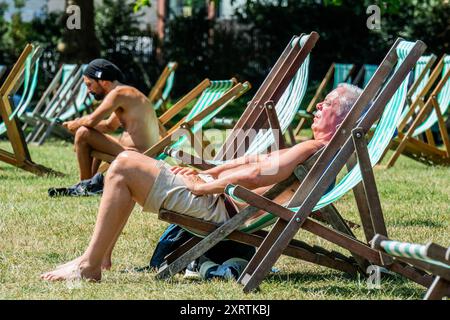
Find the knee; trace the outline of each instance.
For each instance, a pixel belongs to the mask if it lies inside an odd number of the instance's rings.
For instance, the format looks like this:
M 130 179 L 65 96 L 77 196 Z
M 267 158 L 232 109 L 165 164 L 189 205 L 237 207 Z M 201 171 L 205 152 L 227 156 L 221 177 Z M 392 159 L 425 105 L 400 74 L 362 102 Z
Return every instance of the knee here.
M 85 143 L 88 139 L 91 132 L 91 129 L 83 126 L 76 131 L 75 138 L 75 144 L 78 144 Z
M 122 151 L 111 164 L 109 169 L 108 172 L 110 177 L 113 176 L 125 176 L 128 171 L 132 170 L 134 162 L 135 162 L 137 152 L 131 151 Z

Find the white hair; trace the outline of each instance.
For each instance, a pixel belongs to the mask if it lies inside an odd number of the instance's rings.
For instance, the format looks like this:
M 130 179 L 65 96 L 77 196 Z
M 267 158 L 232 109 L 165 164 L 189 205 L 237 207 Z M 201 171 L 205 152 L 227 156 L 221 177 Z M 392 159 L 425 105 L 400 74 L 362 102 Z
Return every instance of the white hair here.
M 363 91 L 362 89 L 357 86 L 347 83 L 341 83 L 336 87 L 339 88 L 343 88 L 345 89 L 344 93 L 340 93 L 339 96 L 339 102 L 340 108 L 339 106 L 338 116 L 342 118 L 344 118 L 348 113 Z

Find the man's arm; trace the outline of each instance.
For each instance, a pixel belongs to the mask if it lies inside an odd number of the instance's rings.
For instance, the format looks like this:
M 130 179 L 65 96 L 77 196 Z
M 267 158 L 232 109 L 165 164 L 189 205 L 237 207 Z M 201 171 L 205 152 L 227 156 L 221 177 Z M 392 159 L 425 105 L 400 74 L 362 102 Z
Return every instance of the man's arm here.
M 287 151 L 289 149 L 281 149 L 283 150 L 278 150 L 268 154 L 258 155 L 259 154 L 253 155 L 249 155 L 237 158 L 226 163 L 210 169 L 203 171 L 203 173 L 208 174 L 212 176 L 217 178 L 220 173 L 226 170 L 232 169 L 240 166 L 245 164 L 262 162 L 274 157 L 276 157 Z
M 288 178 L 297 166 L 305 161 L 324 145 L 314 140 L 310 140 L 299 144 L 269 157 L 264 161 L 256 163 L 252 165 L 244 166 L 240 171 L 239 169 L 224 177 L 208 183 L 200 183 L 196 178 L 183 177 L 189 189 L 195 194 L 199 195 L 223 193 L 225 188 L 229 184 L 233 184 L 240 185 L 249 189 L 254 189 L 275 184 Z
M 122 105 L 125 98 L 123 94 L 124 88 L 118 88 L 111 91 L 105 98 L 98 108 L 96 109 L 90 114 L 80 118 L 73 121 L 66 122 L 63 124 L 70 132 L 75 132 L 82 126 L 91 128 L 95 128 L 106 116 L 110 115 L 118 108 Z M 112 121 L 115 122 L 115 120 Z M 111 119 L 111 118 L 106 121 Z
M 95 127 L 95 129 L 101 132 L 106 133 L 113 132 L 117 130 L 120 126 L 121 125 L 120 121 L 116 115 L 115 113 L 112 113 L 110 117 L 108 119 L 100 121 Z

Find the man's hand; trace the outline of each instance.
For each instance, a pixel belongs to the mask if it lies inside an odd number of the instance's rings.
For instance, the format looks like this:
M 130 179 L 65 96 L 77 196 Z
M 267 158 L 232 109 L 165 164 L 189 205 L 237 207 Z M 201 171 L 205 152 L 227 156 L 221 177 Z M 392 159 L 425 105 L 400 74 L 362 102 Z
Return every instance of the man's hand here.
M 183 167 L 173 166 L 170 170 L 175 174 L 177 174 L 185 176 L 194 175 L 198 175 L 198 171 L 195 169 L 187 167 Z
M 64 122 L 63 125 L 62 123 L 63 127 L 64 127 L 73 134 L 77 133 L 75 132 L 82 126 L 79 123 L 79 118 L 76 119 L 71 121 Z
M 187 188 L 194 194 L 200 196 L 205 194 L 201 192 L 200 191 L 198 187 L 203 184 L 205 184 L 205 182 L 200 178 L 196 175 L 182 175 L 182 178 Z

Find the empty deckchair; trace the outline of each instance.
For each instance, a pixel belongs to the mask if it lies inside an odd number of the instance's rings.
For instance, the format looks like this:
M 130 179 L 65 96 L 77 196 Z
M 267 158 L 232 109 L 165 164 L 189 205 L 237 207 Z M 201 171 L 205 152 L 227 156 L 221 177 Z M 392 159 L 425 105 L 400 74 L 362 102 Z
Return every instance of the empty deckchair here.
M 41 48 L 34 48 L 32 44 L 28 44 L 23 51 L 4 82 L 0 88 L 0 113 L 6 132 L 8 139 L 11 144 L 13 151 L 0 150 L 0 161 L 2 161 L 38 175 L 53 174 L 60 174 L 50 169 L 37 164 L 32 161 L 29 151 L 23 136 L 23 133 L 19 125 L 17 116 L 12 116 L 16 110 L 12 104 L 11 99 L 20 87 L 27 76 L 26 68 L 27 59 L 30 59 L 27 65 L 32 66 L 36 61 L 42 52 Z M 24 101 L 31 99 L 28 96 Z M 31 82 L 30 90 L 33 87 Z M 19 107 L 22 105 L 19 102 Z
M 248 265 L 239 281 L 245 285 L 244 291 L 249 291 L 258 287 L 280 255 L 284 253 L 337 269 L 351 269 L 351 263 L 345 263 L 344 256 L 334 253 L 332 261 L 323 262 L 321 250 L 293 239 L 300 226 L 322 238 L 347 249 L 355 255 L 377 265 L 382 265 L 423 285 L 430 285 L 431 279 L 417 270 L 406 268 L 371 249 L 367 242 L 360 241 L 346 234 L 329 228 L 309 219 L 310 213 L 336 200 L 356 185 L 363 183 L 363 194 L 357 194 L 357 198 L 365 201 L 366 211 L 358 205 L 362 222 L 367 240 L 371 239 L 375 233 L 387 234 L 374 182 L 372 168 L 383 151 L 388 145 L 396 126 L 396 122 L 401 114 L 402 103 L 397 101 L 406 99 L 407 74 L 425 49 L 425 45 L 419 41 L 414 44 L 398 40 L 388 54 L 327 147 L 322 151 L 286 206 L 278 205 L 293 193 L 289 190 L 293 184 L 286 181 L 277 185 L 263 197 L 238 186 L 229 186 L 226 191 L 230 195 L 246 201 L 250 206 L 244 209 L 221 226 L 214 226 L 210 224 L 202 230 L 209 233 L 202 241 L 196 240 L 186 245 L 183 252 L 177 252 L 175 259 L 169 266 L 160 271 L 158 277 L 166 277 L 179 271 L 188 263 L 199 256 L 229 235 L 244 242 L 260 243 L 257 252 Z M 260 212 L 269 212 L 277 217 L 277 222 L 269 233 L 263 233 L 263 242 L 259 230 L 256 235 L 259 240 L 239 230 L 249 218 Z M 331 191 L 321 198 L 356 149 L 358 164 Z M 383 116 L 377 127 L 377 132 L 367 148 L 364 136 L 383 112 Z M 163 210 L 160 215 L 177 217 L 179 224 L 181 216 L 184 220 L 192 220 L 191 218 Z M 396 69 L 380 93 L 374 98 L 398 59 Z M 359 117 L 371 100 L 375 100 L 369 110 Z M 206 226 L 202 222 L 196 221 L 195 228 L 199 229 L 198 225 Z M 269 200 L 278 196 L 277 203 Z M 327 257 L 329 252 L 323 252 Z
M 44 107 L 48 106 L 52 100 L 55 100 L 62 89 L 62 87 L 66 80 L 71 77 L 74 72 L 76 68 L 76 65 L 70 64 L 63 64 L 59 69 L 35 106 L 31 112 L 27 112 L 20 118 L 25 122 L 22 128 L 24 130 L 30 126 L 35 126 L 39 121 L 38 116 L 39 118 L 40 114 L 45 112 Z M 29 139 L 26 141 L 29 142 Z
M 169 62 L 166 66 L 158 79 L 153 87 L 149 93 L 148 97 L 153 105 L 155 110 L 160 110 L 164 113 L 166 110 L 166 105 L 171 92 L 173 87 L 175 76 L 175 72 L 179 64 L 175 62 Z
M 436 277 L 423 298 L 426 300 L 437 300 L 446 297 L 450 297 L 450 247 L 446 248 L 432 242 L 425 245 L 416 244 L 412 243 L 395 241 L 391 240 L 384 236 L 377 234 L 371 241 L 372 247 L 395 258 L 396 259 L 425 271 Z
M 444 55 L 432 72 L 427 83 L 422 90 L 421 99 L 416 99 L 413 103 L 400 124 L 398 138 L 393 140 L 392 145 L 394 149 L 394 153 L 388 161 L 386 167 L 392 167 L 400 155 L 403 154 L 428 165 L 437 164 L 446 166 L 450 165 L 450 144 L 448 132 L 445 123 L 444 117 L 448 110 L 450 103 L 450 56 Z M 430 129 L 437 124 L 443 143 L 443 148 L 437 147 Z M 434 88 L 430 95 L 425 99 L 425 92 L 434 86 Z M 420 137 L 425 134 L 426 138 L 426 142 L 421 140 Z M 409 128 L 407 126 L 409 120 Z
M 41 146 L 49 136 L 54 133 L 63 138 L 67 138 L 72 139 L 73 136 L 66 130 L 60 126 L 60 123 L 80 116 L 84 113 L 89 110 L 94 100 L 88 95 L 88 91 L 83 82 L 82 73 L 86 65 L 80 66 L 75 66 L 71 69 L 67 68 L 68 75 L 55 93 L 42 112 L 32 115 L 37 122 L 32 132 L 27 137 L 27 141 L 37 143 Z
M 356 75 L 352 81 L 352 84 L 365 88 L 365 87 L 377 69 L 378 67 L 377 65 L 369 64 L 363 64 Z
M 234 78 L 230 80 L 214 81 L 206 79 L 181 99 L 162 115 L 159 117 L 161 140 L 153 146 L 144 152 L 144 154 L 151 157 L 164 156 L 160 155 L 164 149 L 172 143 L 181 144 L 183 139 L 186 139 L 183 133 L 190 134 L 190 138 L 194 139 L 198 137 L 195 133 L 208 121 L 229 104 L 250 89 L 250 84 L 247 82 L 243 84 L 239 83 Z M 176 124 L 167 130 L 164 126 L 172 120 L 175 115 L 195 101 L 197 100 L 187 115 Z M 97 159 L 110 163 L 114 160 L 114 156 L 96 151 L 94 151 L 90 154 Z M 104 172 L 108 166 L 101 166 L 99 171 Z M 198 145 L 203 146 L 203 142 L 201 140 Z
M 305 110 L 299 110 L 300 120 L 297 126 L 293 132 L 294 137 L 299 135 L 301 130 L 305 123 L 306 119 L 313 119 L 312 112 L 315 108 L 317 103 L 323 99 L 328 91 L 331 82 L 331 78 L 333 78 L 332 89 L 336 88 L 339 83 L 345 82 L 349 83 L 351 82 L 351 78 L 355 70 L 354 64 L 332 63 L 327 72 L 325 76 L 317 89 L 312 99 L 308 105 Z

